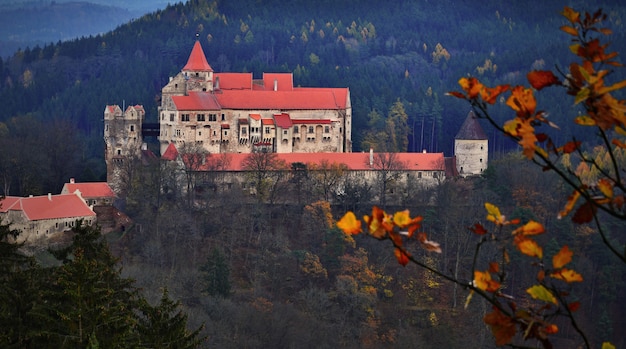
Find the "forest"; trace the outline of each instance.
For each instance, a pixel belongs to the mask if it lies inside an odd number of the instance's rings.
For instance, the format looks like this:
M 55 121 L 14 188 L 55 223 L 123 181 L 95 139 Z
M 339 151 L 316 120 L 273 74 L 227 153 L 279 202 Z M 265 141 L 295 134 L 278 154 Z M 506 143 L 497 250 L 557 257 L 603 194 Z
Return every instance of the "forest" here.
M 352 180 L 348 199 L 341 201 L 316 188 L 315 176 L 301 176 L 297 182 L 276 182 L 273 190 L 282 192 L 271 203 L 253 200 L 237 189 L 207 193 L 200 206 L 190 204 L 181 183 L 167 183 L 170 171 L 160 163 L 150 165 L 136 164 L 122 208 L 136 223 L 124 231 L 107 234 L 105 242 L 96 231 L 77 231 L 67 250 L 43 252 L 34 259 L 12 258 L 15 246 L 0 245 L 7 250 L 2 278 L 21 282 L 4 283 L 10 300 L 25 294 L 24 303 L 3 301 L 1 341 L 20 347 L 35 347 L 49 339 L 68 338 L 56 347 L 117 346 L 150 347 L 159 319 L 147 322 L 155 312 L 171 314 L 160 322 L 185 343 L 168 347 L 323 348 L 491 348 L 498 344 L 483 321 L 490 304 L 477 298 L 465 306 L 468 290 L 422 268 L 398 265 L 393 252 L 367 236 L 344 234 L 334 223 L 348 210 L 360 216 L 371 213 L 372 186 Z M 194 0 L 149 14 L 104 35 L 26 49 L 0 61 L 0 98 L 4 106 L 0 119 L 0 166 L 3 194 L 24 195 L 57 192 L 70 176 L 80 181 L 104 180 L 102 116 L 105 104 L 144 104 L 150 121 L 155 121 L 160 89 L 183 65 L 198 32 L 209 62 L 216 71 L 291 71 L 298 86 L 349 86 L 354 110 L 354 144 L 358 147 L 372 135 L 393 106 L 401 102 L 411 127 L 405 151 L 440 151 L 451 156 L 454 136 L 471 107 L 466 101 L 445 94 L 459 89 L 459 77 L 478 76 L 484 84 L 525 84 L 528 70 L 555 68 L 570 63 L 569 38 L 557 29 L 566 22 L 559 14 L 563 5 L 539 2 L 533 5 L 488 0 L 478 8 L 469 2 L 375 1 L 304 2 L 254 1 L 229 2 Z M 494 202 L 511 217 L 540 221 L 550 233 L 537 238 L 551 255 L 565 242 L 574 253 L 573 264 L 587 279 L 569 291 L 580 305 L 576 318 L 595 349 L 608 340 L 617 347 L 626 346 L 623 295 L 626 267 L 607 250 L 595 227 L 557 218 L 571 192 L 554 173 L 527 164 L 526 151 L 485 123 L 490 143 L 490 167 L 482 177 L 448 180 L 429 190 L 410 182 L 386 209 L 405 210 L 423 217 L 420 230 L 441 244 L 442 253 L 417 252 L 413 257 L 469 283 L 477 240 L 467 229 L 485 218 L 485 202 Z M 538 98 L 560 129 L 549 136 L 561 144 L 574 136 L 587 146 L 580 153 L 599 162 L 624 161 L 624 152 L 607 153 L 592 132 L 579 131 L 567 121 L 576 110 L 562 90 L 545 89 Z M 89 298 L 75 291 L 98 272 L 111 282 L 93 289 L 96 306 L 131 309 L 101 327 L 94 325 L 106 318 L 69 305 Z M 572 6 L 606 9 L 612 50 L 624 53 L 623 5 L 573 2 Z M 522 265 L 523 253 L 511 253 L 512 289 L 533 281 L 537 276 Z M 560 331 L 553 336 L 554 348 L 579 347 L 575 330 L 557 318 Z M 600 213 L 605 235 L 623 245 L 624 220 Z M 70 321 L 47 332 L 53 312 L 69 319 L 79 313 L 92 333 L 82 333 L 83 326 Z M 574 175 L 589 184 L 605 174 L 582 164 Z M 16 313 L 36 320 L 25 337 L 25 328 L 10 321 Z M 502 102 L 489 111 L 502 124 L 510 114 Z M 123 338 L 108 335 L 117 332 L 116 325 L 127 329 Z M 479 262 L 484 263 L 498 253 L 494 248 Z M 91 260 L 81 259 L 83 251 L 93 252 Z M 2 235 L 12 234 L 9 227 L 3 226 Z M 296 203 L 279 198 L 304 198 Z

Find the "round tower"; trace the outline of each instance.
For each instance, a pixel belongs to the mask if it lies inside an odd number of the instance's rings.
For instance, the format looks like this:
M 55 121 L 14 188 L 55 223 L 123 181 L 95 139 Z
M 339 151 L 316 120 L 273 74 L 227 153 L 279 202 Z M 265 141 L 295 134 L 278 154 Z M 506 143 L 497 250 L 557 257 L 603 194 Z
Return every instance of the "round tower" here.
M 455 138 L 454 148 L 454 152 L 456 159 L 456 165 L 459 175 L 464 176 L 479 175 L 488 167 L 488 139 L 478 120 L 473 111 L 470 111 Z

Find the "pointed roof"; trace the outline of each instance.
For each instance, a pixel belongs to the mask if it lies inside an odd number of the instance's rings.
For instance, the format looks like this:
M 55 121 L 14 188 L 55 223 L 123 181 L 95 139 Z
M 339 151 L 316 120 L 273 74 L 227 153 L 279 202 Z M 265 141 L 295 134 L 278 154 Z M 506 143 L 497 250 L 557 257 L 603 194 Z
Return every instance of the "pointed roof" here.
M 18 211 L 22 211 L 25 217 L 31 221 L 49 219 L 56 219 L 78 217 L 86 217 L 88 216 L 95 217 L 96 215 L 86 203 L 80 195 L 76 193 L 66 194 L 41 196 L 22 198 L 18 198 L 12 197 L 13 204 L 5 209 L 3 208 L 4 212 L 9 210 Z
M 468 140 L 484 140 L 488 139 L 478 120 L 473 111 L 470 111 L 455 138 L 455 139 Z
M 174 143 L 169 143 L 169 144 L 166 150 L 162 155 L 161 157 L 162 159 L 172 161 L 177 159 L 179 154 L 179 153 Z
M 183 71 L 187 70 L 190 71 L 213 71 L 213 70 L 207 61 L 204 53 L 199 41 L 196 41 L 194 45 L 188 60 L 187 64 L 183 67 Z
M 70 183 L 65 183 L 63 188 L 60 194 L 66 194 L 75 193 L 77 189 L 83 198 L 89 198 L 108 197 L 112 198 L 116 196 L 110 187 L 107 182 L 91 182 L 77 183 L 71 180 Z

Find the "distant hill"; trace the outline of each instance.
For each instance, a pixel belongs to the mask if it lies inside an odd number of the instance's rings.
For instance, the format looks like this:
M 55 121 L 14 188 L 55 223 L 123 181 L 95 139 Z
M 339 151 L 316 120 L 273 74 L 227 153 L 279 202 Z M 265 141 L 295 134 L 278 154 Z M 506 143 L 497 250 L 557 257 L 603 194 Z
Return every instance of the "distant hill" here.
M 117 1 L 107 1 L 97 0 L 89 2 L 80 1 L 22 1 L 15 0 L 5 3 L 0 3 L 0 57 L 7 57 L 19 49 L 44 45 L 91 35 L 103 34 L 114 29 L 119 25 L 157 9 L 157 2 Z

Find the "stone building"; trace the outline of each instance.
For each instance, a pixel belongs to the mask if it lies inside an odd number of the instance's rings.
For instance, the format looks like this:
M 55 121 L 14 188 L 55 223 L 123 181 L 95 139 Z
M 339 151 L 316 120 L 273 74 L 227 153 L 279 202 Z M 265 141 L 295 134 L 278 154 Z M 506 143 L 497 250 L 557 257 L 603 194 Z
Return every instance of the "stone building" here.
M 96 215 L 92 209 L 85 201 L 78 191 L 74 193 L 55 195 L 49 194 L 45 196 L 17 197 L 8 196 L 0 201 L 0 214 L 3 224 L 10 223 L 12 229 L 20 230 L 21 234 L 17 237 L 16 242 L 20 243 L 26 241 L 31 243 L 50 238 L 58 233 L 70 230 L 75 226 L 77 220 L 82 220 L 83 224 L 91 225 L 96 222 Z
M 264 73 L 261 79 L 254 79 L 251 73 L 215 73 L 208 63 L 200 43 L 196 40 L 186 65 L 162 90 L 162 100 L 158 110 L 160 129 L 159 139 L 161 146 L 160 152 L 164 153 L 170 143 L 174 143 L 180 149 L 185 144 L 198 144 L 211 154 L 224 153 L 251 153 L 259 147 L 278 153 L 331 152 L 350 152 L 352 147 L 351 140 L 351 119 L 352 115 L 349 88 L 311 88 L 294 86 L 292 73 Z
M 454 147 L 454 151 L 456 159 L 456 167 L 459 175 L 464 177 L 474 175 L 480 175 L 488 167 L 488 139 L 473 111 L 470 111 L 455 138 Z
M 73 177 L 68 183 L 65 183 L 60 194 L 68 194 L 75 193 L 78 191 L 87 204 L 91 206 L 108 206 L 112 205 L 116 197 L 116 195 L 111 188 L 106 182 L 90 182 L 76 183 Z

